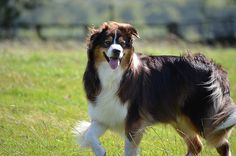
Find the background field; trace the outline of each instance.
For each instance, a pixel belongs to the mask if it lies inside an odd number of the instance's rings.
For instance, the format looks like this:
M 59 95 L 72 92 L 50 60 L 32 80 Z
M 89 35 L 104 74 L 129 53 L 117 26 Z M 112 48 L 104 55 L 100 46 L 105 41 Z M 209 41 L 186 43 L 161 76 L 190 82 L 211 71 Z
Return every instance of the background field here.
M 76 143 L 76 141 L 72 133 L 72 129 L 78 120 L 89 120 L 87 114 L 87 104 L 82 84 L 82 76 L 86 63 L 86 48 L 83 43 L 82 45 L 73 42 L 63 43 L 19 42 L 5 42 L 0 44 L 0 155 L 4 156 L 15 155 L 76 155 L 83 156 L 92 155 L 91 151 L 87 150 L 82 151 Z M 232 48 L 212 48 L 201 46 L 193 46 L 182 43 L 175 45 L 160 43 L 157 44 L 137 43 L 135 48 L 149 54 L 176 54 L 178 55 L 191 49 L 192 52 L 202 52 L 224 66 L 228 73 L 231 84 L 232 97 L 236 102 L 236 50 Z M 142 141 L 141 146 L 142 155 L 147 156 L 162 155 L 169 156 L 184 155 L 186 150 L 186 146 L 180 137 L 174 131 L 171 127 L 167 126 L 158 125 L 149 128 Z M 123 140 L 116 134 L 109 131 L 100 139 L 102 143 L 107 150 L 107 155 L 112 156 L 123 155 Z M 201 155 L 205 156 L 216 155 L 215 150 L 210 148 L 204 143 L 205 147 Z M 232 149 L 233 155 L 236 155 L 236 130 L 234 130 L 231 139 Z

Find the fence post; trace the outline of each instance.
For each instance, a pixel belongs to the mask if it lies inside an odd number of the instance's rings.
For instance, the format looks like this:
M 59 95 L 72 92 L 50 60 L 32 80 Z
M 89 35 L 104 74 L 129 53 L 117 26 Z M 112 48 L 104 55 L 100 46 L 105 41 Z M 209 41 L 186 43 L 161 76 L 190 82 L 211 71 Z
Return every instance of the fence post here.
M 37 35 L 40 39 L 45 41 L 46 39 L 42 34 L 42 28 L 43 28 L 41 24 L 36 24 L 35 28 L 36 32 Z
M 180 32 L 179 28 L 179 24 L 175 22 L 171 22 L 166 24 L 166 28 L 169 34 L 172 34 L 183 40 L 185 40 L 183 36 Z

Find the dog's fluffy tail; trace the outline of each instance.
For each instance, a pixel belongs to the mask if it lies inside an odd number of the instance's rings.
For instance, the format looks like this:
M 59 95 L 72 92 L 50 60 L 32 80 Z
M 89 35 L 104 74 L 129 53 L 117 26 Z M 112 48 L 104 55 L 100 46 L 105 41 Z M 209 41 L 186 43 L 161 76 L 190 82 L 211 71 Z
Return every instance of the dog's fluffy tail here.
M 236 107 L 234 107 L 233 111 L 232 109 L 230 115 L 222 122 L 215 128 L 215 131 L 218 131 L 226 129 L 234 126 L 235 124 L 236 126 Z
M 79 121 L 76 125 L 74 129 L 73 128 L 73 133 L 75 134 L 77 138 L 77 142 L 79 143 L 81 148 L 87 148 L 89 146 L 85 136 L 85 134 L 90 126 L 92 124 L 89 122 L 83 121 Z

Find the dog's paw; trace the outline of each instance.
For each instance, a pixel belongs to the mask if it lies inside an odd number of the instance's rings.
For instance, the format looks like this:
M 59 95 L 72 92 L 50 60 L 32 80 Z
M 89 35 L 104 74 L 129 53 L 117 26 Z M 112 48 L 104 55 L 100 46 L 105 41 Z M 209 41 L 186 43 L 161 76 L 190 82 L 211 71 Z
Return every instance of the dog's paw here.
M 86 148 L 90 145 L 89 144 L 85 136 L 86 132 L 90 126 L 91 124 L 90 122 L 82 121 L 80 121 L 80 123 L 79 121 L 73 130 L 73 133 L 76 135 L 78 144 L 80 144 L 80 147 L 82 148 Z
M 104 148 L 100 147 L 102 148 L 100 148 L 95 151 L 94 151 L 96 156 L 106 156 L 106 152 Z

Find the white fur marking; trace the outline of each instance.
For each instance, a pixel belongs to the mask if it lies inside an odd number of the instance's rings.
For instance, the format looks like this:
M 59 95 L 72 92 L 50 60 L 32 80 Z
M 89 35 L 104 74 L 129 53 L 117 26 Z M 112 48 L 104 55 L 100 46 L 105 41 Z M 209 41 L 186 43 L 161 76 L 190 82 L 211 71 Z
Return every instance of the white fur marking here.
M 216 74 L 218 73 L 213 72 L 211 76 L 211 79 L 207 82 L 202 85 L 210 85 L 211 83 L 211 86 L 205 87 L 210 91 L 212 91 L 212 94 L 209 96 L 211 96 L 214 103 L 214 108 L 217 112 L 222 106 L 222 97 L 223 97 L 221 88 L 219 83 L 216 78 Z
M 109 48 L 107 52 L 107 56 L 110 57 L 114 56 L 113 55 L 113 50 L 115 49 L 120 51 L 119 59 L 120 58 L 124 57 L 123 56 L 123 47 L 122 49 L 121 45 L 117 44 L 112 44 Z
M 109 48 L 106 54 L 108 57 L 112 57 L 113 55 L 113 50 L 115 49 L 120 51 L 120 55 L 119 58 L 122 58 L 124 54 L 123 51 L 123 49 L 121 45 L 116 43 L 117 35 L 117 29 L 115 32 L 114 40 L 113 38 L 113 43 Z
M 191 153 L 189 153 L 185 156 L 195 156 Z
M 116 44 L 117 34 L 117 30 L 115 30 L 115 34 L 113 42 L 113 44 Z
M 128 138 L 125 138 L 125 145 L 124 156 L 137 156 L 139 153 L 139 146 L 134 145 L 133 143 L 128 140 Z
M 74 132 L 77 136 L 78 138 L 78 142 L 82 148 L 87 147 L 91 147 L 95 154 L 101 156 L 105 155 L 105 150 L 101 145 L 99 141 L 99 137 L 106 131 L 106 127 L 105 127 L 101 124 L 95 121 L 92 121 L 92 123 L 86 122 L 82 121 L 84 122 L 81 122 L 75 127 Z
M 91 124 L 90 122 L 82 121 L 81 121 L 77 123 L 75 128 L 73 129 L 73 133 L 77 136 L 77 140 L 81 147 L 82 148 L 87 148 L 89 145 L 85 139 L 85 134 L 90 126 Z
M 100 64 L 98 68 L 98 72 L 102 87 L 101 93 L 97 96 L 95 104 L 92 104 L 90 101 L 89 108 L 89 114 L 92 120 L 98 121 L 108 127 L 121 133 L 123 133 L 124 127 L 124 123 L 127 113 L 127 104 L 122 104 L 117 94 L 117 93 L 121 79 L 123 75 L 123 71 L 121 67 L 119 67 L 115 70 L 112 70 L 107 62 L 105 62 Z
M 133 64 L 134 68 L 138 68 L 140 64 L 140 62 L 136 54 L 134 52 L 133 59 Z

